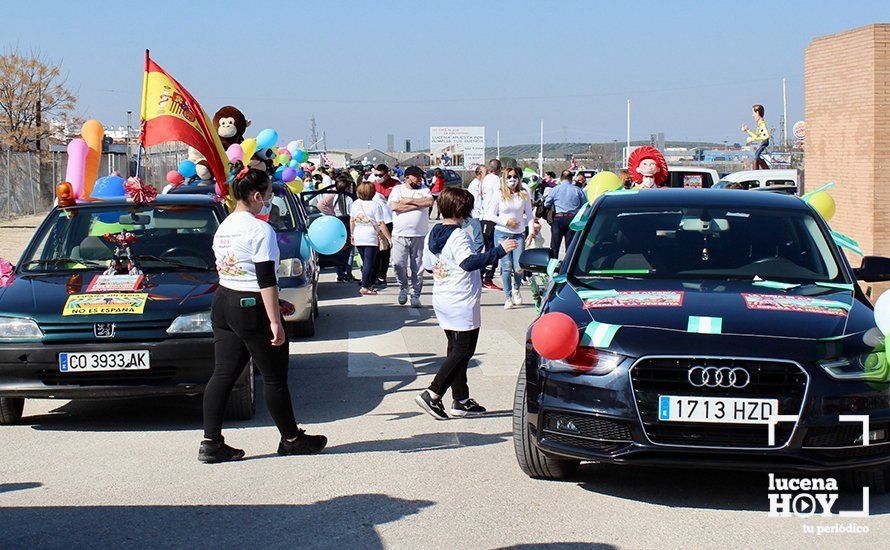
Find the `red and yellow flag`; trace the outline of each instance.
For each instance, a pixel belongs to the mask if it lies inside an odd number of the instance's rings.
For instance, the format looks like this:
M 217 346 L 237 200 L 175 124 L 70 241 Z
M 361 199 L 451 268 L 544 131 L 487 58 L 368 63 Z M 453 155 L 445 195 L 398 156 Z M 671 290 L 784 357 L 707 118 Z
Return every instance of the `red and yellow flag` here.
M 141 132 L 140 143 L 143 148 L 170 141 L 178 141 L 194 148 L 205 157 L 217 185 L 217 193 L 223 197 L 227 197 L 227 158 L 219 137 L 212 123 L 200 105 L 188 91 L 150 58 L 146 49 L 141 114 Z

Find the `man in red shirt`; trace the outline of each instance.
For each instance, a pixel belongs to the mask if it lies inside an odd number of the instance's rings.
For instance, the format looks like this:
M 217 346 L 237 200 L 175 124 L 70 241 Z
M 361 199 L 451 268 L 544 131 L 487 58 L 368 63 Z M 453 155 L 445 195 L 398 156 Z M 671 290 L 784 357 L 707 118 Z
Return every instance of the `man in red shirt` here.
M 374 185 L 377 193 L 383 196 L 383 205 L 385 210 L 389 211 L 389 206 L 386 202 L 390 195 L 392 189 L 401 183 L 399 180 L 393 177 L 389 168 L 386 164 L 381 163 L 374 168 L 371 175 L 371 181 Z M 387 285 L 387 274 L 390 261 L 390 249 L 380 251 L 377 255 L 376 266 L 375 284 L 379 287 Z M 386 226 L 391 233 L 393 228 L 391 212 L 386 212 L 389 214 L 386 218 Z
M 377 192 L 384 196 L 384 198 L 388 199 L 391 191 L 393 188 L 401 183 L 398 179 L 392 177 L 390 170 L 386 164 L 378 164 L 371 174 L 371 180 L 374 184 Z

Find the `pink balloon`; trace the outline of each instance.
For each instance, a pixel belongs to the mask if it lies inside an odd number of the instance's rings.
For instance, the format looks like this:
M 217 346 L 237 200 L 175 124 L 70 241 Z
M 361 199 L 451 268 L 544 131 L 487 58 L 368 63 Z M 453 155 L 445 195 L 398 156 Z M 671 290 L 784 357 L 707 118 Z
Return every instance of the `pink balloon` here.
M 287 154 L 289 157 L 291 154 L 286 147 L 282 147 L 278 149 L 278 154 Z
M 233 163 L 237 161 L 243 161 L 243 151 L 240 144 L 231 144 L 226 152 L 229 161 Z
M 166 174 L 166 179 L 170 184 L 177 185 L 184 181 L 184 177 L 176 170 L 171 170 Z
M 71 183 L 75 198 L 82 198 L 84 186 L 84 179 L 86 159 L 89 151 L 89 147 L 85 140 L 77 138 L 68 143 L 67 150 L 67 154 L 66 181 Z

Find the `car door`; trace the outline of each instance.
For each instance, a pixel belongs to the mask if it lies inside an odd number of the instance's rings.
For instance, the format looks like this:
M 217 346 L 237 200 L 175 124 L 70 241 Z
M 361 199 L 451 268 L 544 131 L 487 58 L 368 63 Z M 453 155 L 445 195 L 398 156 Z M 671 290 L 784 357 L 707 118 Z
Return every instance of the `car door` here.
M 328 188 L 312 190 L 304 190 L 300 195 L 300 199 L 306 212 L 307 222 L 307 227 L 310 227 L 312 222 L 324 215 L 319 209 L 317 205 L 318 200 L 323 196 L 332 194 L 345 196 L 355 200 L 356 196 L 352 193 L 340 193 L 333 186 Z M 350 220 L 348 215 L 336 216 L 343 222 L 347 230 L 347 243 L 339 252 L 330 255 L 318 254 L 318 268 L 335 267 L 346 264 L 348 260 L 351 247 L 349 235 Z M 334 197 L 335 205 L 338 197 Z

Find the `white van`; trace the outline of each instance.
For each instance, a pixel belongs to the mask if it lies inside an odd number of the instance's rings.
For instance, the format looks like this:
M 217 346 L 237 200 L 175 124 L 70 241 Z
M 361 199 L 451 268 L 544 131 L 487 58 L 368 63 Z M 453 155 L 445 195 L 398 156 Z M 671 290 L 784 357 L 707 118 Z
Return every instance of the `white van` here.
M 715 170 L 708 168 L 696 166 L 669 166 L 669 175 L 668 186 L 674 188 L 710 188 L 716 184 L 720 179 L 718 174 Z
M 728 174 L 722 178 L 720 183 L 716 187 L 726 187 L 730 183 L 739 183 L 745 189 L 754 189 L 772 187 L 793 188 L 799 190 L 800 184 L 798 171 L 794 169 L 770 169 L 766 170 L 747 170 L 735 172 Z

